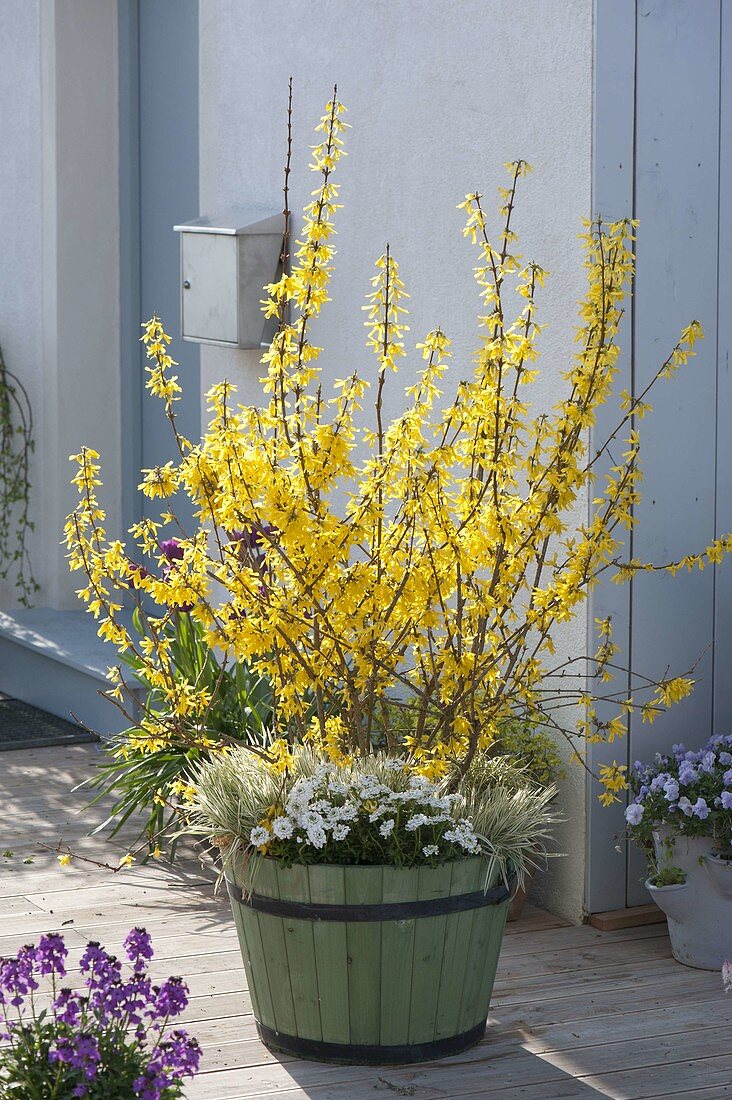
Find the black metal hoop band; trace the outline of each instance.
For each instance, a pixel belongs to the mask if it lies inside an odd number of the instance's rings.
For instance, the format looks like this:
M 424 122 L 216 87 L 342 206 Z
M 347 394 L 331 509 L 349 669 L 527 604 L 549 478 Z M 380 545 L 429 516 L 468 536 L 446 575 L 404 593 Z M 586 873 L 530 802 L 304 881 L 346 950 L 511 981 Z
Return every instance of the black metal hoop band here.
M 354 1065 L 395 1065 L 429 1061 L 460 1053 L 480 1041 L 485 1034 L 486 1022 L 484 1021 L 473 1028 L 458 1035 L 419 1044 L 409 1044 L 398 1046 L 355 1045 L 334 1043 L 305 1039 L 280 1033 L 257 1022 L 257 1028 L 262 1041 L 270 1048 L 296 1056 L 320 1061 Z
M 245 895 L 241 888 L 227 879 L 227 887 L 231 900 L 262 913 L 281 917 L 317 921 L 364 922 L 377 922 L 407 920 L 423 917 L 432 917 L 467 911 L 491 905 L 500 905 L 510 897 L 513 884 L 496 886 L 486 891 L 480 891 L 431 899 L 392 903 L 364 904 L 329 904 L 296 902 L 253 893 Z

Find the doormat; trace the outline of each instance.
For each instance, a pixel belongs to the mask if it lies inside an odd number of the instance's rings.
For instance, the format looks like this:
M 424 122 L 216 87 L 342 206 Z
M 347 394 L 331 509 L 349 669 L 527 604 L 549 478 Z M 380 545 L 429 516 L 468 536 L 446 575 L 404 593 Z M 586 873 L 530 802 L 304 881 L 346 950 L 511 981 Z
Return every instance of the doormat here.
M 80 726 L 28 704 L 0 693 L 0 751 L 90 743 L 96 742 L 98 738 Z

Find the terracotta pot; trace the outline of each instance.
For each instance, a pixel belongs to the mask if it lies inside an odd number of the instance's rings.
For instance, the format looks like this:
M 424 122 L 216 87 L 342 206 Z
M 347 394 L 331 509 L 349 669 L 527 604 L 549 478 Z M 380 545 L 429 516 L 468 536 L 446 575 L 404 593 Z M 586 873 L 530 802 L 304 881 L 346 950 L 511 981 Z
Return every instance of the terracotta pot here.
M 508 912 L 507 921 L 512 922 L 518 920 L 521 915 L 534 880 L 534 872 L 529 872 L 526 877 L 524 886 L 517 888 L 510 901 Z

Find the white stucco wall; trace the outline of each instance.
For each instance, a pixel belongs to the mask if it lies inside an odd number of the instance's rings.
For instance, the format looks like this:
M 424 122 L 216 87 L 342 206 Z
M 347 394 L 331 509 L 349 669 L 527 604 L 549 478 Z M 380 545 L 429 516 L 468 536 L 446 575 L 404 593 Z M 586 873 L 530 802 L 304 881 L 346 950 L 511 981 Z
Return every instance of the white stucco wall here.
M 68 457 L 85 442 L 103 453 L 110 532 L 119 530 L 121 463 L 119 332 L 119 246 L 117 112 L 117 0 L 0 0 L 0 228 L 0 338 L 7 362 L 28 389 L 35 421 L 36 453 L 33 461 L 31 510 L 36 526 L 32 549 L 34 569 L 42 588 L 35 603 L 60 608 L 79 606 L 74 594 L 79 579 L 70 575 L 60 545 L 64 519 L 74 502 Z M 0 606 L 12 606 L 14 594 L 8 587 L 0 593 Z
M 337 169 L 345 208 L 338 216 L 337 263 L 331 302 L 324 311 L 315 338 L 327 348 L 321 360 L 327 377 L 342 376 L 358 361 L 365 372 L 373 368 L 364 344 L 362 304 L 374 262 L 388 239 L 410 293 L 410 337 L 414 342 L 438 323 L 453 340 L 454 373 L 467 369 L 475 340 L 478 301 L 472 275 L 474 254 L 462 237 L 463 212 L 454 209 L 466 192 L 479 189 L 492 209 L 497 184 L 505 184 L 504 162 L 522 156 L 535 166 L 535 174 L 522 186 L 515 221 L 523 252 L 553 272 L 542 298 L 543 320 L 550 325 L 542 338 L 544 376 L 534 395 L 546 406 L 559 399 L 561 371 L 571 354 L 575 307 L 584 285 L 578 234 L 581 218 L 590 215 L 591 135 L 592 0 L 360 0 L 270 0 L 264 5 L 235 0 L 201 0 L 200 80 L 201 211 L 207 213 L 248 201 L 281 205 L 287 78 L 292 73 L 295 89 L 293 207 L 300 207 L 314 184 L 306 169 L 308 143 L 334 82 L 349 111 L 348 156 Z M 563 807 L 568 821 L 558 834 L 558 847 L 569 856 L 555 861 L 539 886 L 544 904 L 576 921 L 581 917 L 584 888 L 585 816 L 584 775 L 575 767 L 563 790 Z M 259 400 L 258 353 L 203 348 L 202 389 L 224 375 L 236 381 L 246 402 Z M 568 651 L 584 653 L 586 623 L 580 616 L 563 639 Z M 403 369 L 402 384 L 418 361 L 413 355 Z
M 74 505 L 77 491 L 68 484 L 73 470 L 67 459 L 85 443 L 102 454 L 104 487 L 100 498 L 108 513 L 107 531 L 116 535 L 121 531 L 121 417 L 120 413 L 118 111 L 117 0 L 43 0 L 41 42 L 43 73 L 43 233 L 44 417 L 42 507 L 47 555 L 45 603 L 56 608 L 80 608 L 73 591 L 80 586 L 78 576 L 71 575 L 57 545 L 66 515 Z
M 21 378 L 28 392 L 35 415 L 39 439 L 42 434 L 43 379 L 42 356 L 42 249 L 40 0 L 0 0 L 0 171 L 0 226 L 2 230 L 0 249 L 0 342 L 8 368 Z M 31 476 L 35 488 L 33 500 L 38 513 L 41 456 L 39 451 L 33 460 Z M 40 579 L 44 579 L 45 556 L 33 546 L 33 557 Z M 7 606 L 13 596 L 12 585 L 0 585 L 0 606 Z

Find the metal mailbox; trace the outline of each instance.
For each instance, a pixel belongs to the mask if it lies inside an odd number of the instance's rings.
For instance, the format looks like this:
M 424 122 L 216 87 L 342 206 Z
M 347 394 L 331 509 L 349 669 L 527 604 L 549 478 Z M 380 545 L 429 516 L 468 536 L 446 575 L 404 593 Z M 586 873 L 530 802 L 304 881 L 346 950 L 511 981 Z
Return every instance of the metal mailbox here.
M 239 207 L 215 217 L 205 216 L 173 228 L 180 234 L 181 252 L 181 315 L 183 340 L 241 348 L 259 347 L 266 342 L 265 319 L 261 311 L 262 287 L 276 279 L 280 267 L 283 235 L 282 215 L 271 210 L 253 207 Z

